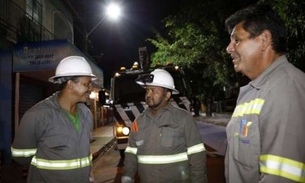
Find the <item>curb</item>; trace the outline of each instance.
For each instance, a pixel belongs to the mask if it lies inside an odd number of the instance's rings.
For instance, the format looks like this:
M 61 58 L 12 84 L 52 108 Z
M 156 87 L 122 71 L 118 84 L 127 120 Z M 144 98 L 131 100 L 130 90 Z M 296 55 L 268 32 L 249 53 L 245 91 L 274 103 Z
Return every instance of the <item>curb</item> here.
M 107 152 L 115 145 L 116 145 L 116 139 L 114 138 L 112 139 L 100 149 L 92 155 L 93 157 L 92 161 L 96 160 L 99 156 L 101 156 Z
M 203 123 L 207 123 L 219 126 L 225 126 L 223 127 L 227 126 L 227 125 L 230 120 L 230 118 L 226 117 L 221 117 L 223 118 L 217 117 L 211 117 L 199 116 L 194 119 L 196 119 L 205 122 Z

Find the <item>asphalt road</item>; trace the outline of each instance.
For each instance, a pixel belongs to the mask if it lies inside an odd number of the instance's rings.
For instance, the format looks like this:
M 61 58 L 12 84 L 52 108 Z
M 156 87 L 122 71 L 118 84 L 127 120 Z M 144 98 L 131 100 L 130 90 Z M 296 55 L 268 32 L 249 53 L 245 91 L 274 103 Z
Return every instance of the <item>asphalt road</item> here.
M 220 126 L 207 123 L 202 123 L 204 122 L 197 121 L 197 125 L 199 130 L 199 132 L 205 145 L 208 146 L 209 146 L 214 149 L 214 153 L 219 154 L 217 155 L 225 156 L 225 154 L 227 143 L 226 133 L 225 126 Z

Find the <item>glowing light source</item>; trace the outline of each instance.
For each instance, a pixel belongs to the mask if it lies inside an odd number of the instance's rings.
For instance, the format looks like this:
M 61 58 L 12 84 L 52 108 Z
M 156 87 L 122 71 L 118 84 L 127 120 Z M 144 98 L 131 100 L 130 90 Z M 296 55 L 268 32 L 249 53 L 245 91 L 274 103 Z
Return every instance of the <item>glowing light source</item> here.
M 130 133 L 130 129 L 128 127 L 124 127 L 121 126 L 117 127 L 117 132 L 122 133 L 124 135 L 128 135 Z
M 119 5 L 117 4 L 111 4 L 107 6 L 106 13 L 108 17 L 114 20 L 117 20 L 121 15 L 121 9 Z
M 93 90 L 90 94 L 89 98 L 92 99 L 97 99 L 98 97 L 98 93 L 94 91 Z

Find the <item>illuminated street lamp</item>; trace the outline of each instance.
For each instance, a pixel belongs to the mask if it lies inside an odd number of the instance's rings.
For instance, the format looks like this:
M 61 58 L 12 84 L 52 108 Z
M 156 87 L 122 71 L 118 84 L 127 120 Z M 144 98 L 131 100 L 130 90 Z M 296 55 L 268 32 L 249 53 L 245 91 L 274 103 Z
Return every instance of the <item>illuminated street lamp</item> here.
M 114 20 L 118 20 L 121 15 L 121 8 L 117 5 L 119 4 L 111 4 L 107 7 L 106 11 L 106 15 L 111 19 Z
M 106 7 L 106 18 L 107 16 L 110 20 L 114 21 L 117 21 L 121 15 L 121 9 L 119 5 L 114 3 L 110 4 Z M 94 30 L 104 21 L 105 17 L 101 19 L 87 34 L 86 32 L 86 36 L 85 38 L 86 40 L 85 47 L 86 45 L 85 50 L 87 54 L 88 52 L 88 45 L 89 37 Z

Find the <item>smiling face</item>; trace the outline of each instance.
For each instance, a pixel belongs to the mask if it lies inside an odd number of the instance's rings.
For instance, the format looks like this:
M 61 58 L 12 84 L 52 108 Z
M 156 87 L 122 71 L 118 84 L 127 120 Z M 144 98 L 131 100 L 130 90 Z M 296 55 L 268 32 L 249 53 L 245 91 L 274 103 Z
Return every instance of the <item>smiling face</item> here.
M 260 35 L 256 37 L 252 38 L 250 38 L 250 34 L 242 28 L 242 23 L 238 23 L 234 28 L 231 34 L 230 41 L 230 42 L 226 50 L 231 56 L 234 66 L 234 68 L 236 72 L 240 72 L 248 77 L 252 80 L 256 78 L 262 71 L 261 63 L 263 57 L 262 36 Z
M 73 86 L 73 95 L 74 95 L 78 98 L 78 102 L 87 102 L 89 99 L 90 94 L 92 90 L 92 86 L 91 79 L 93 78 L 86 76 L 82 77 L 80 77 L 76 80 L 78 81 L 71 81 Z

